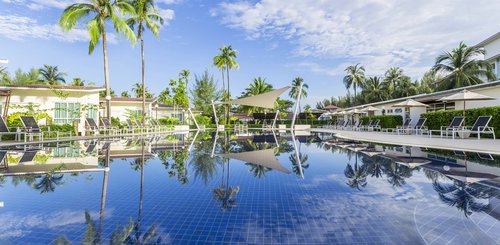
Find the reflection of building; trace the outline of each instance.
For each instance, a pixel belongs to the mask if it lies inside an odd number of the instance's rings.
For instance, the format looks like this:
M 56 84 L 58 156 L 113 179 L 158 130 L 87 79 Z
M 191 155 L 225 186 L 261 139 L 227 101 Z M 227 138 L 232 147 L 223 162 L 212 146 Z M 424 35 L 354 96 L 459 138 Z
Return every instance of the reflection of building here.
M 74 146 L 54 148 L 45 148 L 40 150 L 18 151 L 8 151 L 8 156 L 6 160 L 9 166 L 0 172 L 0 176 L 24 175 L 35 174 L 42 174 L 52 172 L 63 173 L 86 172 L 102 171 L 103 169 L 98 167 L 98 159 L 97 154 L 86 154 L 85 152 L 87 148 L 84 144 L 79 144 Z

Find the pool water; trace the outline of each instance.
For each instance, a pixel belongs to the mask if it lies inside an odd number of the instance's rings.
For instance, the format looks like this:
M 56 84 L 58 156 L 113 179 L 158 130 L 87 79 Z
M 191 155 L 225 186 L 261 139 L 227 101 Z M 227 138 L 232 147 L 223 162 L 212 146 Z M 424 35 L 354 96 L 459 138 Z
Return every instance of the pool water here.
M 339 139 L 329 135 L 294 136 L 289 133 L 242 132 L 208 132 L 118 139 L 111 141 L 87 141 L 50 145 L 0 149 L 6 153 L 0 172 L 0 244 L 289 244 L 500 244 L 500 156 L 490 154 L 385 145 L 376 145 Z

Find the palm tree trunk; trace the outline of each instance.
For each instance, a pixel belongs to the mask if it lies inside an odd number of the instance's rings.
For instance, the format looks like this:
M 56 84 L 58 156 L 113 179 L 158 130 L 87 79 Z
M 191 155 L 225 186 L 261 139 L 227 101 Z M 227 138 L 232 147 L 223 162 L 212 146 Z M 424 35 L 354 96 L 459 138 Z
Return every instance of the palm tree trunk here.
M 353 88 L 354 88 L 354 92 L 355 96 L 354 95 L 353 105 L 355 106 L 356 105 L 357 93 L 356 89 L 356 85 L 354 85 Z
M 227 86 L 228 100 L 232 99 L 231 98 L 230 92 L 230 88 L 229 71 L 229 67 L 226 63 L 227 82 Z M 227 107 L 226 114 L 226 124 L 230 123 L 229 122 L 230 106 L 229 104 L 225 106 Z
M 141 40 L 141 48 L 142 68 L 142 112 L 143 116 L 142 117 L 142 124 L 145 125 L 146 118 L 145 101 L 146 94 L 145 77 L 145 67 L 144 48 L 144 39 L 142 35 L 142 21 L 139 25 L 139 28 L 138 33 Z
M 111 102 L 110 87 L 109 74 L 108 67 L 107 46 L 106 42 L 107 44 L 106 30 L 105 21 L 102 21 L 103 35 L 102 33 L 103 43 L 103 49 L 104 69 L 104 76 L 106 91 L 106 116 L 108 120 L 111 120 Z

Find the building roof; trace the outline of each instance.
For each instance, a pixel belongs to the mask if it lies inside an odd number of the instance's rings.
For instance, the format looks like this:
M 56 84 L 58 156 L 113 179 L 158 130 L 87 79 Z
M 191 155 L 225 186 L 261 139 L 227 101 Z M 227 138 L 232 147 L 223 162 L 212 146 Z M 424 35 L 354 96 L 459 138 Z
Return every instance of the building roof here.
M 435 101 L 440 99 L 445 96 L 453 94 L 464 90 L 465 89 L 470 90 L 474 90 L 484 88 L 495 87 L 500 86 L 500 80 L 496 80 L 498 81 L 484 83 L 470 86 L 452 89 L 449 90 L 436 92 L 428 94 L 422 94 L 405 97 L 378 102 L 377 102 L 346 108 L 343 110 L 348 110 L 356 108 L 362 108 L 368 106 L 375 106 L 404 101 L 408 99 L 412 99 L 424 103 Z
M 36 84 L 27 84 L 25 85 L 2 85 L 1 84 L 0 89 L 5 90 L 11 90 L 15 89 L 24 90 L 31 90 L 33 89 L 38 90 L 36 89 L 47 90 L 54 89 L 70 91 L 79 91 L 98 92 L 103 91 L 106 89 L 104 87 L 86 86 L 78 86 L 58 85 Z
M 334 105 L 329 105 L 327 106 L 326 106 L 322 109 L 326 110 L 329 110 L 338 109 L 338 107 Z
M 111 100 L 113 102 L 130 102 L 134 103 L 135 102 L 142 102 L 142 98 L 138 98 L 120 97 L 112 97 Z M 146 98 L 145 101 L 147 103 L 152 103 L 156 101 L 158 99 L 156 98 Z M 105 98 L 100 98 L 101 103 L 106 101 Z
M 153 103 L 153 106 L 155 109 L 157 105 L 159 109 L 182 109 L 180 110 L 184 109 L 187 109 L 187 107 L 181 107 L 170 105 L 158 103 L 154 102 L 156 103 Z
M 488 44 L 498 39 L 500 39 L 500 31 L 495 34 L 482 41 L 475 46 L 478 47 L 483 47 Z

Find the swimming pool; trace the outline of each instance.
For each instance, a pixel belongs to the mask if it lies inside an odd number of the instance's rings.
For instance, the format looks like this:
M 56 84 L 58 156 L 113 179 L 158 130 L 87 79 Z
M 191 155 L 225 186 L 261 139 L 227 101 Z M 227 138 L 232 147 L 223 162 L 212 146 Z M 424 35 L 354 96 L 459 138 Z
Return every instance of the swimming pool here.
M 339 139 L 329 135 L 294 136 L 289 133 L 239 132 L 217 132 L 206 131 L 196 133 L 65 143 L 41 146 L 6 148 L 0 150 L 6 154 L 0 176 L 0 244 L 77 244 L 86 243 L 119 244 L 123 243 L 164 244 L 219 244 L 223 243 L 260 244 L 324 244 L 343 243 L 372 244 L 376 243 L 411 244 L 491 244 L 500 243 L 500 155 L 399 146 L 370 144 Z

